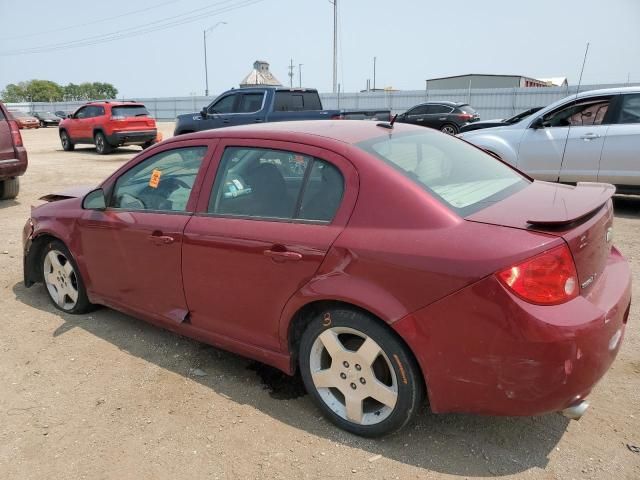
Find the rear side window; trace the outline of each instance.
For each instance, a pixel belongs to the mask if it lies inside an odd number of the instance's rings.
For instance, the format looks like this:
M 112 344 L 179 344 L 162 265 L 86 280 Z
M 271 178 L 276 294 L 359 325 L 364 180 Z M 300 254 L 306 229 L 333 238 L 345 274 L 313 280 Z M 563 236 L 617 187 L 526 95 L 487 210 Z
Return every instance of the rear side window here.
M 475 115 L 477 112 L 469 105 L 463 105 L 456 108 L 463 113 L 465 113 Z
M 318 92 L 283 91 L 276 91 L 275 96 L 274 111 L 298 111 L 321 110 L 322 108 Z
M 640 94 L 633 94 L 631 95 L 623 95 L 621 108 L 617 124 L 618 123 L 623 124 L 627 124 L 640 123 Z
M 392 166 L 462 216 L 468 215 L 484 208 L 527 186 L 530 182 L 515 171 L 498 160 L 476 148 L 456 138 L 425 129 L 425 132 L 401 134 L 376 138 L 358 144 L 359 147 Z
M 260 148 L 230 147 L 225 150 L 209 203 L 208 213 L 269 219 L 308 220 L 328 222 L 332 220 L 340 204 L 343 193 L 343 176 L 336 167 L 323 160 L 293 152 Z
M 408 115 L 423 115 L 428 113 L 428 110 L 429 106 L 427 105 L 421 105 L 415 107 L 407 112 Z
M 112 117 L 121 117 L 125 118 L 130 117 L 149 116 L 149 112 L 144 105 L 129 105 L 125 106 L 116 106 L 112 107 Z M 100 115 L 104 114 L 104 107 L 98 107 L 102 109 L 102 113 Z

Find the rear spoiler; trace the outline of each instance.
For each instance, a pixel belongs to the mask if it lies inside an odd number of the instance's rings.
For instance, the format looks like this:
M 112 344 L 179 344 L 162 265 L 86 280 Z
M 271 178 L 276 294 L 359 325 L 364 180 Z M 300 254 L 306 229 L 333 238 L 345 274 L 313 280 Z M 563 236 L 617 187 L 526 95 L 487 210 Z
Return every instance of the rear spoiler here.
M 554 207 L 549 209 L 545 212 L 537 213 L 535 217 L 528 219 L 527 223 L 538 226 L 542 225 L 553 226 L 563 225 L 572 223 L 591 214 L 602 207 L 616 192 L 616 186 L 607 183 L 585 182 L 578 182 L 576 186 L 571 188 L 571 192 L 570 197 L 563 195 L 563 189 L 557 189 L 554 195 L 553 202 Z

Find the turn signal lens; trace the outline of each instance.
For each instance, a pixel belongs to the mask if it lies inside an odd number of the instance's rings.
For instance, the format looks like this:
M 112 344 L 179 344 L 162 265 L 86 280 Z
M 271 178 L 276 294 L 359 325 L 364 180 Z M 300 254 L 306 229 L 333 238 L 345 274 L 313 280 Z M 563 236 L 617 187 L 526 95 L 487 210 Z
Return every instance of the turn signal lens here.
M 562 245 L 497 273 L 498 278 L 500 282 L 519 297 L 528 302 L 541 305 L 555 305 L 563 303 L 575 298 L 579 294 L 578 277 L 574 261 L 567 245 Z

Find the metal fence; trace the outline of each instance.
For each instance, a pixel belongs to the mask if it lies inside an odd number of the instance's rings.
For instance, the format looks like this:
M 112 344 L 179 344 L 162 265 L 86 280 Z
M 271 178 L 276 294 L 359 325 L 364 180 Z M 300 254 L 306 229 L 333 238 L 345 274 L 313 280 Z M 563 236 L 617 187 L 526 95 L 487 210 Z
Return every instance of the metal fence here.
M 394 113 L 400 113 L 421 102 L 444 100 L 468 103 L 475 108 L 483 119 L 504 118 L 514 115 L 529 108 L 545 106 L 568 95 L 577 93 L 577 86 L 565 87 L 517 88 L 473 89 L 451 90 L 425 90 L 381 92 L 339 93 L 320 93 L 324 109 L 379 108 L 389 109 Z M 216 97 L 190 96 L 188 97 L 136 98 L 135 100 L 143 102 L 153 116 L 159 120 L 174 120 L 177 115 L 198 112 Z M 72 112 L 86 101 L 68 102 L 11 103 L 6 105 L 11 109 L 26 111 L 59 111 Z M 628 86 L 624 84 L 606 84 L 602 85 L 582 85 L 580 91 L 603 88 Z

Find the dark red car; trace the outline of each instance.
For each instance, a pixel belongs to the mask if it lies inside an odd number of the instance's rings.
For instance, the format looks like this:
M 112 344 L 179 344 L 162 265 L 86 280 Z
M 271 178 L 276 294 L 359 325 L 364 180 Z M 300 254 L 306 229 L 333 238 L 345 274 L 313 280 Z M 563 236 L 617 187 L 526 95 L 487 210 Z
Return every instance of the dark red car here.
M 630 307 L 630 269 L 612 242 L 612 186 L 604 184 L 559 185 L 535 181 L 459 139 L 422 127 L 354 121 L 308 121 L 220 129 L 172 138 L 138 155 L 91 192 L 81 189 L 44 197 L 50 202 L 34 209 L 24 231 L 25 285 L 43 281 L 53 304 L 66 313 L 85 313 L 95 304 L 106 305 L 171 330 L 270 364 L 290 374 L 299 369 L 308 391 L 328 418 L 344 429 L 365 436 L 382 435 L 405 426 L 427 396 L 433 412 L 471 412 L 502 415 L 535 415 L 559 410 L 578 418 L 586 408 L 585 398 L 611 365 L 620 347 Z
M 14 120 L 4 106 L 0 101 L 0 200 L 11 199 L 15 198 L 19 192 L 19 176 L 23 175 L 27 169 L 28 161 L 27 153 L 24 146 L 18 123 Z
M 65 151 L 74 150 L 76 144 L 95 144 L 97 154 L 108 154 L 115 148 L 126 145 L 140 145 L 144 149 L 156 143 L 157 135 L 156 123 L 143 104 L 136 102 L 116 102 L 105 101 L 101 102 L 91 102 L 81 107 L 59 123 L 59 133 L 62 146 Z

